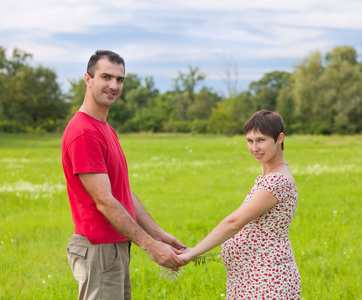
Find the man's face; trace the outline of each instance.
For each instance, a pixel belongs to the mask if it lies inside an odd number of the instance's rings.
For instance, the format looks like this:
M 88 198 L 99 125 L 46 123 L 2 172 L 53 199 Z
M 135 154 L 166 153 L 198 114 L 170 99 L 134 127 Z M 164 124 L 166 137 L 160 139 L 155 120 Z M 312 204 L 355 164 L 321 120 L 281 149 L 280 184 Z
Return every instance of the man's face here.
M 124 74 L 124 69 L 123 65 L 114 64 L 107 59 L 103 58 L 97 62 L 93 78 L 91 78 L 89 74 L 85 74 L 85 80 L 89 88 L 90 88 L 93 99 L 99 105 L 110 106 L 119 99 L 123 88 Z

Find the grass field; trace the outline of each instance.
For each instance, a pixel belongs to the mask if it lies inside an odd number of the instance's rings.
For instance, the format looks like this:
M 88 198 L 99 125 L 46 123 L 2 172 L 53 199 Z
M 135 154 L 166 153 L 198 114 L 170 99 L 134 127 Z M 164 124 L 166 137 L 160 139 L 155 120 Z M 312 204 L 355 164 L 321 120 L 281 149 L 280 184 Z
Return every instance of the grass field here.
M 77 299 L 77 285 L 68 266 L 65 249 L 73 229 L 61 162 L 60 148 L 61 136 L 36 136 L 0 135 L 0 299 Z M 362 299 L 361 243 L 362 165 L 362 137 L 289 136 L 286 140 L 285 156 L 295 177 L 299 192 L 298 209 L 291 228 L 290 237 L 302 279 L 302 299 Z M 128 136 L 120 136 L 120 141 L 128 159 L 131 187 L 157 222 L 166 230 L 189 246 L 193 246 L 227 215 L 239 206 L 261 171 L 261 166 L 248 153 L 244 137 L 183 136 Z M 210 262 L 205 266 L 187 265 L 180 277 L 173 282 L 160 276 L 158 268 L 138 246 L 132 246 L 131 268 L 134 300 L 154 299 L 225 299 L 225 275 L 223 263 Z M 215 248 L 212 253 L 220 253 L 220 248 Z

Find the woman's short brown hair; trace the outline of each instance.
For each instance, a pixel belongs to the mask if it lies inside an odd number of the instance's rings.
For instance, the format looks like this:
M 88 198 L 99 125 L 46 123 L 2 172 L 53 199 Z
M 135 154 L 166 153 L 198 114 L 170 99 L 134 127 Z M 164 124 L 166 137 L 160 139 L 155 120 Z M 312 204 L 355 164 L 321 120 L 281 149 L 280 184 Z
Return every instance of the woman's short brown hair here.
M 264 135 L 270 136 L 270 137 L 274 138 L 275 142 L 276 142 L 280 134 L 285 132 L 285 128 L 283 120 L 281 116 L 276 112 L 269 111 L 264 109 L 253 114 L 245 124 L 244 127 L 244 133 L 246 134 L 252 131 L 256 131 L 258 130 Z M 283 151 L 284 149 L 284 142 L 281 145 Z

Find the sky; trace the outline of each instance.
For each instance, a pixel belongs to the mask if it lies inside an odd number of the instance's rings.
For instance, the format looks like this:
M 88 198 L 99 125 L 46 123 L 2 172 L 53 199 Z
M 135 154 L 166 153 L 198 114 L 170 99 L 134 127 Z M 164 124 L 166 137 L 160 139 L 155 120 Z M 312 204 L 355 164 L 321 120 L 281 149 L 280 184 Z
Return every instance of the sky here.
M 200 86 L 206 86 L 227 97 L 228 91 L 225 80 L 229 78 L 235 81 L 235 87 L 238 91 L 247 90 L 250 83 L 263 77 L 265 73 L 277 70 L 290 72 L 305 58 L 312 52 L 317 50 L 324 54 L 338 46 L 352 46 L 357 50 L 358 54 L 362 53 L 362 23 L 361 18 L 362 0 L 273 0 L 221 0 L 185 0 L 181 1 L 167 0 L 30 0 L 1 0 L 0 5 L 0 47 L 6 48 L 9 59 L 14 48 L 33 54 L 31 63 L 52 69 L 57 75 L 57 80 L 63 90 L 69 89 L 69 81 L 83 78 L 89 57 L 98 49 L 112 50 L 120 54 L 126 61 L 126 72 L 136 74 L 142 79 L 153 76 L 156 88 L 163 92 L 173 89 L 174 80 L 180 73 L 188 73 L 190 67 L 197 67 L 207 77 Z

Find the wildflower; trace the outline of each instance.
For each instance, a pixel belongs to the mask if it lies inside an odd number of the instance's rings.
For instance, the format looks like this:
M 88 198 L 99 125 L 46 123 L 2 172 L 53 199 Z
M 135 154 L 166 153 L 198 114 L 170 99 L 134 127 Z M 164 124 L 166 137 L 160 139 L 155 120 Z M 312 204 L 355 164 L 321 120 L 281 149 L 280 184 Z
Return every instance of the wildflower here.
M 159 269 L 159 273 L 162 277 L 170 279 L 172 282 L 180 276 L 180 275 L 186 270 L 182 269 L 178 271 L 173 271 L 168 269 L 164 267 L 159 266 L 160 270 Z

